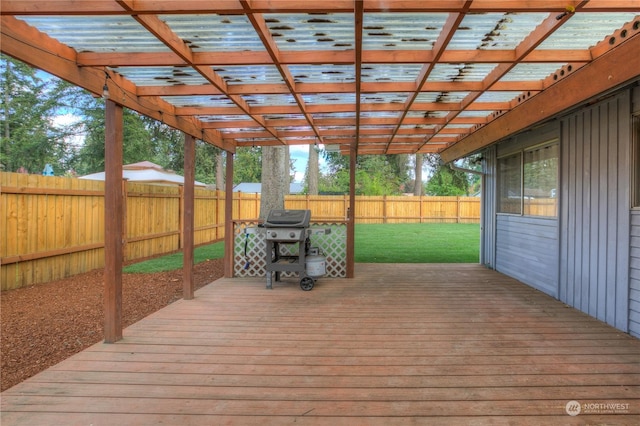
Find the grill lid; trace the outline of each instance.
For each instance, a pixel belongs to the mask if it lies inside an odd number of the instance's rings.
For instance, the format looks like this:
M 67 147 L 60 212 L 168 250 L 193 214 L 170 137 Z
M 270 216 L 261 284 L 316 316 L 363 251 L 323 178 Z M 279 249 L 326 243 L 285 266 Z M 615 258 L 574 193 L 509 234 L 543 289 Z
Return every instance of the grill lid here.
M 309 226 L 311 214 L 311 210 L 271 210 L 268 215 L 264 223 L 264 227 L 293 227 L 304 228 Z

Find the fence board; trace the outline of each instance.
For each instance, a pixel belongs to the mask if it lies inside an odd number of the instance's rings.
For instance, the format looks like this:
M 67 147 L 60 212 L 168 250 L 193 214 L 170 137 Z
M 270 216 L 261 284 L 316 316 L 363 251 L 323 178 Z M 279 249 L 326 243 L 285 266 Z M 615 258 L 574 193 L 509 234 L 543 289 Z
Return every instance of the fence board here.
M 47 176 L 0 173 L 0 213 L 4 219 L 0 228 L 0 279 L 3 290 L 49 281 L 104 267 L 104 182 Z M 125 188 L 125 260 L 132 260 L 181 250 L 181 219 L 182 199 L 179 187 L 143 184 L 127 182 Z M 445 222 L 479 222 L 480 198 L 466 197 L 374 197 L 357 196 L 355 212 L 356 223 Z M 223 239 L 225 230 L 225 192 L 196 189 L 194 244 L 199 245 Z M 324 196 L 288 195 L 285 199 L 285 209 L 310 209 L 314 222 L 345 220 L 348 216 L 349 196 L 341 195 Z M 254 220 L 259 216 L 260 194 L 235 193 L 232 201 L 234 220 Z

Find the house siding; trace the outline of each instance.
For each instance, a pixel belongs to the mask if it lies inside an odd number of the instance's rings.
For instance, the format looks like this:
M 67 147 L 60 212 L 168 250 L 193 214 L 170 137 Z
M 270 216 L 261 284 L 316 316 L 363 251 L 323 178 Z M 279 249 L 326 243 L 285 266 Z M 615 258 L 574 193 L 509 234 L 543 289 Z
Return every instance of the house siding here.
M 630 292 L 629 315 L 629 332 L 636 337 L 640 337 L 640 210 L 633 210 L 631 214 L 631 230 L 630 253 Z
M 557 298 L 558 292 L 558 221 L 554 219 L 506 215 L 498 215 L 496 223 L 496 270 L 519 280 L 537 289 Z
M 630 175 L 630 89 L 595 105 L 570 115 L 562 119 L 561 168 L 560 285 L 559 297 L 561 301 L 624 331 L 628 331 L 629 303 Z

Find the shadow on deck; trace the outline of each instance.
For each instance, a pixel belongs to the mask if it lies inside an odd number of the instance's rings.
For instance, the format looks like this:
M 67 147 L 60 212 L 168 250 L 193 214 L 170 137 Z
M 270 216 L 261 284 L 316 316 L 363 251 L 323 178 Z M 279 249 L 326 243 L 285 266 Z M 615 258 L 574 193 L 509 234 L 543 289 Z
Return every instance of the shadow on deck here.
M 180 300 L 126 329 L 122 342 L 94 346 L 2 393 L 1 425 L 90 424 L 94 425 L 133 424 L 209 425 L 216 424 L 386 425 L 423 424 L 640 424 L 640 341 L 612 328 L 510 278 L 477 265 L 443 264 L 358 264 L 355 279 L 320 279 L 312 291 L 300 291 L 297 279 L 287 279 L 266 291 L 264 279 L 220 279 L 198 291 L 193 301 Z M 566 410 L 582 410 L 571 417 Z

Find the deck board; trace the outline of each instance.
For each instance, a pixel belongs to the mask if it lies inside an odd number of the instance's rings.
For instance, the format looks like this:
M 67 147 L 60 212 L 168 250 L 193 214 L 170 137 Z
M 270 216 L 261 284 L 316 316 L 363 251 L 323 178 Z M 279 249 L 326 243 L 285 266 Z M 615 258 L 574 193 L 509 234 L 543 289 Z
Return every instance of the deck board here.
M 508 277 L 476 265 L 356 265 L 356 279 L 320 279 L 311 292 L 302 292 L 294 279 L 274 284 L 274 290 L 266 290 L 264 279 L 221 279 L 199 290 L 192 301 L 181 300 L 125 329 L 123 340 L 115 344 L 99 343 L 2 393 L 0 420 L 3 425 L 34 424 L 250 424 L 355 425 L 446 424 L 582 424 L 587 423 L 640 424 L 640 341 L 614 329 Z M 571 400 L 594 404 L 617 404 L 618 412 L 602 409 L 572 417 L 564 409 Z

